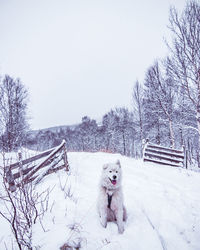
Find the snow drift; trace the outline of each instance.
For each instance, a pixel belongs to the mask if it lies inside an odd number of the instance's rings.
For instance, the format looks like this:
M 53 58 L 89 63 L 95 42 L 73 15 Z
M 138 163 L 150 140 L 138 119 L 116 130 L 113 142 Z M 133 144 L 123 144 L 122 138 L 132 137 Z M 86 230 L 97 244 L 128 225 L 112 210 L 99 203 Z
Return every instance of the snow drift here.
M 183 250 L 200 249 L 199 237 L 200 233 L 200 173 L 180 168 L 175 168 L 166 166 L 154 165 L 116 154 L 98 153 L 68 153 L 68 157 L 70 168 L 70 175 L 63 170 L 55 174 L 52 174 L 44 178 L 37 188 L 41 192 L 49 187 L 52 189 L 48 205 L 48 211 L 41 222 L 38 221 L 33 228 L 33 244 L 37 249 L 48 250 L 53 250 L 58 249 L 66 243 L 72 247 L 79 246 L 83 249 L 103 249 L 116 250 L 120 249 L 129 250 L 170 250 L 179 249 Z M 108 162 L 113 162 L 120 159 L 123 170 L 123 178 L 122 182 L 125 202 L 128 214 L 128 218 L 125 224 L 125 232 L 121 235 L 118 234 L 117 225 L 110 222 L 105 230 L 101 225 L 97 214 L 96 203 L 98 192 L 98 188 L 102 165 Z M 12 244 L 15 244 L 9 225 L 4 219 L 0 217 L 0 249 L 12 249 Z M 0 209 L 3 204 L 0 202 Z

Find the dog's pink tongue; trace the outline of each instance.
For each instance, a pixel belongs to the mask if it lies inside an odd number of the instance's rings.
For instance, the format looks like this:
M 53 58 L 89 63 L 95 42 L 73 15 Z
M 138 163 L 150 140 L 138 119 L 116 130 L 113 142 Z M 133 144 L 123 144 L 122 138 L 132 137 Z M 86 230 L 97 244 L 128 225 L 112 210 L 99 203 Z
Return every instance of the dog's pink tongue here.
M 116 180 L 113 180 L 111 181 L 113 185 L 116 185 L 117 181 L 116 183 Z

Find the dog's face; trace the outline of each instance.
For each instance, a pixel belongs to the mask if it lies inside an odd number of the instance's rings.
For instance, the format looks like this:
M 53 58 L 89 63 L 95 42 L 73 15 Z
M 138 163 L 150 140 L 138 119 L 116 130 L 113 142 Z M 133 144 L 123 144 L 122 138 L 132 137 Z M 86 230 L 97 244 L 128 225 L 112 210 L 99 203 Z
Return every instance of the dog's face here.
M 104 182 L 106 183 L 107 187 L 111 188 L 115 188 L 119 186 L 121 181 L 121 166 L 119 160 L 115 163 L 109 163 L 104 165 L 103 168 L 103 174 Z

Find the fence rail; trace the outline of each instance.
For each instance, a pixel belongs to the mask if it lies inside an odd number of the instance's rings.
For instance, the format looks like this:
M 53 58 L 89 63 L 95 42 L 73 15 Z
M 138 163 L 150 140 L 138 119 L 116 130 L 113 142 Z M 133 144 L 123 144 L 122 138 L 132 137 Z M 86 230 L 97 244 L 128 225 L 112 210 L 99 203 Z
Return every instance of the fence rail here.
M 66 168 L 66 172 L 67 171 L 69 170 L 69 166 L 67 158 L 66 143 L 64 140 L 60 145 L 56 147 L 41 153 L 37 155 L 24 160 L 22 160 L 20 154 L 19 157 L 19 161 L 15 163 L 5 167 L 6 181 L 7 181 L 9 186 L 9 190 L 14 191 L 16 190 L 17 186 L 31 182 L 33 182 L 37 183 L 45 176 L 52 173 L 64 168 Z
M 158 145 L 147 143 L 145 147 L 144 146 L 143 159 L 146 162 L 150 162 L 158 164 L 167 165 L 177 167 L 183 167 L 184 165 L 184 151 L 182 150 L 173 149 L 165 147 Z

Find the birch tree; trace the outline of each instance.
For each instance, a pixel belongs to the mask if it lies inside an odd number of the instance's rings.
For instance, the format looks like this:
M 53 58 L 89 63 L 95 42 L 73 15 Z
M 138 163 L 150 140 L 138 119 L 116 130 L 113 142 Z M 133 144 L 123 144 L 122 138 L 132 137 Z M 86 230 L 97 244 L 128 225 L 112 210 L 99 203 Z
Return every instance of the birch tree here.
M 28 93 L 25 87 L 19 79 L 14 79 L 8 75 L 6 75 L 0 84 L 0 112 L 1 116 L 0 118 L 2 133 L 1 141 L 3 149 L 7 151 L 11 151 L 17 148 L 23 142 L 25 133 L 28 127 L 27 116 L 27 101 Z
M 167 76 L 164 71 L 164 70 L 161 71 L 158 61 L 153 66 L 148 69 L 146 76 L 146 83 L 149 87 L 148 91 L 150 91 L 155 103 L 155 108 L 161 111 L 159 115 L 159 118 L 163 118 L 164 119 L 168 122 L 169 128 L 170 145 L 173 149 L 175 146 L 175 141 L 173 125 L 173 114 L 175 110 L 175 104 L 174 106 L 175 98 L 175 93 L 173 85 L 173 81 L 169 78 Z
M 144 91 L 142 85 L 138 82 L 140 81 L 136 81 L 134 86 L 133 89 L 133 93 L 132 97 L 133 101 L 133 105 L 134 113 L 136 117 L 139 127 L 140 133 L 140 139 L 141 143 L 143 138 L 144 137 L 143 132 L 143 97 Z
M 170 55 L 167 60 L 167 64 L 169 72 L 176 82 L 177 87 L 183 88 L 187 96 L 188 101 L 190 101 L 193 106 L 196 113 L 196 121 L 198 132 L 198 136 L 199 148 L 200 146 L 200 6 L 199 2 L 195 1 L 189 1 L 181 14 L 174 8 L 170 8 L 169 28 L 171 32 L 172 37 L 172 41 L 168 45 L 170 51 Z

